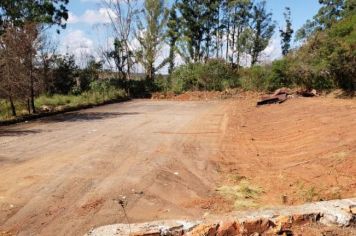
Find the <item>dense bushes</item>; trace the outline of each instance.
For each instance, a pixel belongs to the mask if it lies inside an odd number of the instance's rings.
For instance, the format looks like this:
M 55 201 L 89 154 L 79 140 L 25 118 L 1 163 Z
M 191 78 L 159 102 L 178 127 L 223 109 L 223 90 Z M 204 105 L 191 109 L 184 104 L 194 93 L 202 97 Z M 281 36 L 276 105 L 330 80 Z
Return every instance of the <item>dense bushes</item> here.
M 267 79 L 269 75 L 270 71 L 268 67 L 264 66 L 260 66 L 258 65 L 250 68 L 246 68 L 242 69 L 239 73 L 241 87 L 245 90 L 250 90 L 261 91 L 266 90 L 267 85 Z
M 229 88 L 238 86 L 238 82 L 237 75 L 231 67 L 226 63 L 222 60 L 209 60 L 205 63 L 192 63 L 180 66 L 173 72 L 170 78 L 171 82 L 171 88 L 175 93 L 179 93 L 190 90 L 215 90 L 220 91 Z
M 286 58 L 288 65 L 288 74 L 292 81 L 299 85 L 307 88 L 326 89 L 331 89 L 337 87 L 347 90 L 355 90 L 356 88 L 356 33 L 356 15 L 352 15 L 335 24 L 329 29 L 325 31 L 317 33 L 313 36 L 299 49 L 291 54 Z

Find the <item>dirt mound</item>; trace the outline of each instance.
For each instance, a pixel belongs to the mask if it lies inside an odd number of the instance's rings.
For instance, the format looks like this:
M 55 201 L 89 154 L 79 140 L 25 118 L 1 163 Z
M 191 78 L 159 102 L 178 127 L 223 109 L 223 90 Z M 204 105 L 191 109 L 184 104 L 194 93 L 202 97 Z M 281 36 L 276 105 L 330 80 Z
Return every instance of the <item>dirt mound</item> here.
M 236 89 L 228 89 L 230 90 L 220 91 L 190 91 L 180 94 L 175 94 L 171 92 L 163 93 L 155 93 L 152 95 L 152 99 L 159 100 L 163 99 L 167 100 L 186 101 L 190 101 L 211 100 L 217 100 L 221 99 L 238 98 L 240 99 L 245 98 L 243 99 L 250 98 L 257 98 L 261 93 L 246 91 L 244 91 Z

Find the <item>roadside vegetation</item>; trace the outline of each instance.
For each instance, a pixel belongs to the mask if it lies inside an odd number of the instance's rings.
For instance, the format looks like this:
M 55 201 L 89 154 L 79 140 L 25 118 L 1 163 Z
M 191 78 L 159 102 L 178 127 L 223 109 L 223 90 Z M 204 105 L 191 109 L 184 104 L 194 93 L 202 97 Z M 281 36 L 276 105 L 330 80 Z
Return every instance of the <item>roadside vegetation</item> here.
M 300 29 L 296 33 L 292 26 L 291 9 L 285 8 L 285 23 L 279 27 L 283 57 L 272 62 L 265 62 L 263 53 L 276 31 L 277 26 L 266 6 L 266 1 L 252 1 L 248 0 L 234 1 L 199 1 L 179 0 L 168 6 L 164 0 L 145 0 L 143 4 L 136 4 L 138 0 L 128 1 L 111 0 L 101 3 L 116 17 L 111 17 L 110 28 L 115 36 L 113 44 L 110 48 L 100 50 L 100 55 L 86 55 L 84 60 L 79 63 L 73 55 L 58 53 L 58 46 L 51 42 L 48 31 L 49 27 L 56 27 L 58 32 L 64 30 L 68 19 L 68 0 L 50 1 L 5 1 L 0 2 L 0 120 L 24 115 L 55 110 L 62 106 L 76 107 L 85 104 L 96 104 L 125 97 L 149 97 L 151 93 L 156 92 L 180 94 L 189 91 L 221 91 L 233 88 L 257 91 L 271 91 L 281 87 L 326 90 L 340 88 L 353 95 L 356 89 L 356 29 L 355 0 L 345 0 L 319 1 L 321 5 L 319 12 Z M 162 49 L 169 47 L 168 57 L 162 59 Z M 169 75 L 161 75 L 160 71 L 166 67 Z M 138 46 L 133 48 L 131 44 L 132 40 L 137 40 Z M 298 42 L 296 47 L 292 47 L 293 37 Z M 177 66 L 178 56 L 184 63 Z M 141 74 L 136 73 L 138 68 L 142 70 Z

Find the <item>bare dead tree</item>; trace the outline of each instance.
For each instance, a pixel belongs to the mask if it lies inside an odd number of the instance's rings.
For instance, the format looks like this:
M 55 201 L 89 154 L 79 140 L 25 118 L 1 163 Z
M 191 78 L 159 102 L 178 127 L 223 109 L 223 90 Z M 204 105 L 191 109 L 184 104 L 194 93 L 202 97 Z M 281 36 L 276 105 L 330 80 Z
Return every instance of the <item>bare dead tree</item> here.
M 134 18 L 139 12 L 137 5 L 139 0 L 103 0 L 102 2 L 104 6 L 108 9 L 107 12 L 111 22 L 111 26 L 114 33 L 115 42 L 121 47 L 116 47 L 121 51 L 116 53 L 116 57 L 120 56 L 120 63 L 115 63 L 118 70 L 123 73 L 126 79 L 130 79 L 132 69 L 134 64 L 133 53 L 133 49 L 131 44 L 130 46 L 130 42 L 133 38 L 134 30 Z

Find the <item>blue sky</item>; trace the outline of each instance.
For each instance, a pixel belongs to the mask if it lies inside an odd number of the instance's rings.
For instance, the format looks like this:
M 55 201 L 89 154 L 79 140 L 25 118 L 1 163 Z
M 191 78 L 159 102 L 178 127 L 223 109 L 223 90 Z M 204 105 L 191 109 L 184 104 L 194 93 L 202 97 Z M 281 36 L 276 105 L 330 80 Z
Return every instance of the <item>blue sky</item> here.
M 110 22 L 109 21 L 105 7 L 101 4 L 101 0 L 70 0 L 68 7 L 70 13 L 70 17 L 67 25 L 67 29 L 61 31 L 61 34 L 55 36 L 58 40 L 62 53 L 63 51 L 74 54 L 78 57 L 84 50 L 87 54 L 94 53 L 98 53 L 98 48 L 103 46 L 102 44 L 107 36 L 108 35 L 101 24 Z M 299 29 L 304 24 L 306 20 L 312 18 L 317 12 L 320 6 L 317 0 L 267 0 L 267 7 L 273 14 L 273 19 L 277 22 L 278 26 L 277 30 L 284 25 L 283 13 L 286 6 L 291 7 L 292 19 L 294 29 Z M 279 37 L 277 32 L 266 50 L 267 58 L 272 59 L 280 56 L 281 52 L 279 44 Z M 168 5 L 171 1 L 167 1 Z

